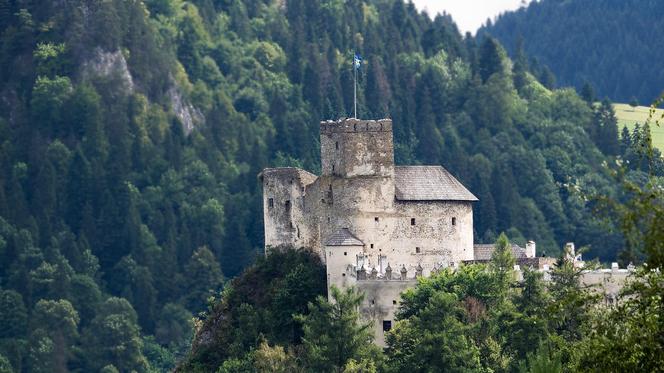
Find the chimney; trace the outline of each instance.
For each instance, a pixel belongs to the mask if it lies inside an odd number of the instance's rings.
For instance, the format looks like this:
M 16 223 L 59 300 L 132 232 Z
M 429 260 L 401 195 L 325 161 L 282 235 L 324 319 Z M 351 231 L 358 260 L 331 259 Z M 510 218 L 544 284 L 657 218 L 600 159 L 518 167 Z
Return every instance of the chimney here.
M 536 256 L 536 242 L 531 240 L 527 242 L 525 252 L 527 258 L 535 258 Z
M 572 262 L 574 262 L 576 257 L 575 252 L 575 247 L 573 242 L 567 242 L 565 246 L 565 260 Z

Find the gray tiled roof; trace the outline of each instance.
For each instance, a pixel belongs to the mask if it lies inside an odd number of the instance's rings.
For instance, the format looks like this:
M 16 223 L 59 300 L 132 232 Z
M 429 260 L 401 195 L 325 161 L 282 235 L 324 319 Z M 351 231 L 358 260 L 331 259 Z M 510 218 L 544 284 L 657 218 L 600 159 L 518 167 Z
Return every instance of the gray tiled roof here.
M 495 248 L 495 244 L 474 244 L 474 261 L 486 261 L 490 260 Z M 511 244 L 512 253 L 514 258 L 518 259 L 522 258 L 526 258 L 525 249 L 515 244 Z
M 325 244 L 327 246 L 363 246 L 364 244 L 362 241 L 352 234 L 348 228 L 344 228 L 339 230 L 330 236 L 327 240 Z
M 395 172 L 396 196 L 397 200 L 411 200 L 422 201 L 437 200 L 460 201 L 477 201 L 478 199 L 469 191 L 453 176 L 441 166 L 396 166 Z

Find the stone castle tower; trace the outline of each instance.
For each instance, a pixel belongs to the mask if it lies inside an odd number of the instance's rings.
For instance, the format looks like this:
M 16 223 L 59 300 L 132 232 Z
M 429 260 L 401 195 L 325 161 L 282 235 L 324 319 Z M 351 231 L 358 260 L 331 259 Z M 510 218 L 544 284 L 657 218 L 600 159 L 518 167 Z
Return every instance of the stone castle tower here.
M 370 120 L 346 119 L 337 121 L 320 122 L 320 134 L 322 174 L 318 176 L 297 168 L 278 168 L 266 169 L 261 173 L 264 195 L 264 217 L 266 250 L 287 246 L 311 249 L 321 256 L 327 267 L 328 285 L 365 287 L 368 302 L 372 302 L 373 319 L 385 321 L 385 325 L 376 324 L 377 343 L 382 343 L 382 329 L 389 328 L 400 291 L 413 285 L 417 276 L 426 275 L 440 268 L 457 265 L 463 261 L 473 260 L 473 234 L 472 203 L 478 199 L 441 166 L 394 166 L 392 120 Z
M 488 262 L 495 248 L 493 244 L 473 244 L 473 226 L 472 203 L 478 199 L 441 166 L 394 166 L 392 123 L 390 119 L 374 120 L 342 119 L 344 120 L 320 122 L 320 134 L 322 174 L 318 176 L 297 168 L 268 168 L 259 175 L 263 185 L 265 242 L 267 251 L 286 246 L 314 250 L 326 264 L 327 284 L 339 287 L 355 286 L 366 295 L 360 310 L 365 318 L 373 321 L 375 341 L 378 345 L 385 345 L 385 332 L 391 329 L 402 291 L 417 284 L 417 277 L 427 276 L 441 268 L 450 267 L 455 268 L 461 263 Z M 610 297 L 620 289 L 631 270 L 619 270 L 616 265 L 610 270 L 588 271 L 581 280 L 589 284 L 602 284 L 605 293 Z M 518 279 L 521 265 L 535 268 L 547 272 L 556 259 L 535 256 L 535 242 L 529 241 L 525 248 L 512 244 L 512 252 L 516 259 L 515 274 Z M 570 254 L 577 261 L 572 244 Z

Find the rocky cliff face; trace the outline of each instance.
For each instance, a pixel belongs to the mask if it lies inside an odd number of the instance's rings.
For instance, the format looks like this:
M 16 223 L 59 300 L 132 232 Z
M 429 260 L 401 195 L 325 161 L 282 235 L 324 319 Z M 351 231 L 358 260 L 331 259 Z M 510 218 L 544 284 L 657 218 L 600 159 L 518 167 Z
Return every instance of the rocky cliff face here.
M 204 122 L 204 117 L 201 111 L 186 100 L 183 96 L 179 88 L 174 85 L 168 90 L 167 95 L 170 101 L 171 108 L 176 116 L 182 124 L 184 132 L 188 135 L 197 125 Z
M 86 80 L 93 78 L 103 78 L 116 79 L 128 94 L 133 93 L 137 88 L 128 66 L 127 61 L 123 53 L 119 49 L 113 52 L 105 51 L 100 48 L 96 48 L 93 54 L 93 57 L 83 63 L 81 69 L 81 79 Z M 202 112 L 187 100 L 173 78 L 170 77 L 171 85 L 166 94 L 170 108 L 182 124 L 183 130 L 187 136 L 198 125 L 204 123 L 205 118 Z
M 83 79 L 89 79 L 93 77 L 112 78 L 117 78 L 128 93 L 132 93 L 135 88 L 134 80 L 129 70 L 125 57 L 119 49 L 113 52 L 104 51 L 100 48 L 96 48 L 92 58 L 84 62 L 81 69 L 81 74 Z

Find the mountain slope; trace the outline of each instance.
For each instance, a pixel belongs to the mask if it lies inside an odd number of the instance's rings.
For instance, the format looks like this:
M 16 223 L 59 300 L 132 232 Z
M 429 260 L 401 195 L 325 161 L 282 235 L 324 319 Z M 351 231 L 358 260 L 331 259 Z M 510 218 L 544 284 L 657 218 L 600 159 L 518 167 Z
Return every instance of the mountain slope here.
M 521 39 L 526 53 L 552 69 L 559 86 L 576 86 L 579 90 L 586 81 L 594 86 L 600 98 L 607 96 L 613 100 L 626 102 L 635 96 L 641 104 L 649 104 L 664 91 L 664 72 L 656 61 L 661 61 L 664 56 L 664 50 L 660 46 L 660 36 L 664 30 L 664 23 L 660 22 L 664 15 L 664 9 L 658 0 L 629 0 L 625 1 L 603 0 L 544 0 L 531 2 L 528 7 L 503 14 L 493 24 L 479 30 L 478 35 L 492 35 L 501 41 L 512 53 Z
M 349 1 L 196 0 L 96 1 L 73 0 L 60 3 L 0 0 L 0 290 L 5 307 L 0 307 L 0 351 L 18 371 L 93 371 L 170 370 L 191 336 L 191 315 L 207 310 L 208 297 L 217 295 L 225 279 L 236 275 L 262 251 L 262 205 L 257 173 L 267 166 L 298 165 L 314 172 L 319 169 L 318 122 L 323 119 L 350 115 L 353 95 L 351 57 L 356 50 L 366 59 L 359 78 L 358 113 L 362 118 L 393 117 L 398 164 L 443 164 L 481 199 L 475 208 L 476 241 L 491 243 L 502 230 L 518 243 L 533 238 L 541 249 L 552 255 L 569 239 L 591 247 L 590 255 L 612 260 L 622 241 L 596 220 L 581 198 L 564 187 L 571 179 L 593 190 L 612 192 L 612 185 L 601 164 L 612 154 L 617 135 L 598 123 L 593 109 L 572 90 L 548 90 L 520 63 L 511 64 L 501 45 L 490 39 L 477 46 L 474 39 L 463 39 L 450 17 L 429 18 L 401 0 Z

